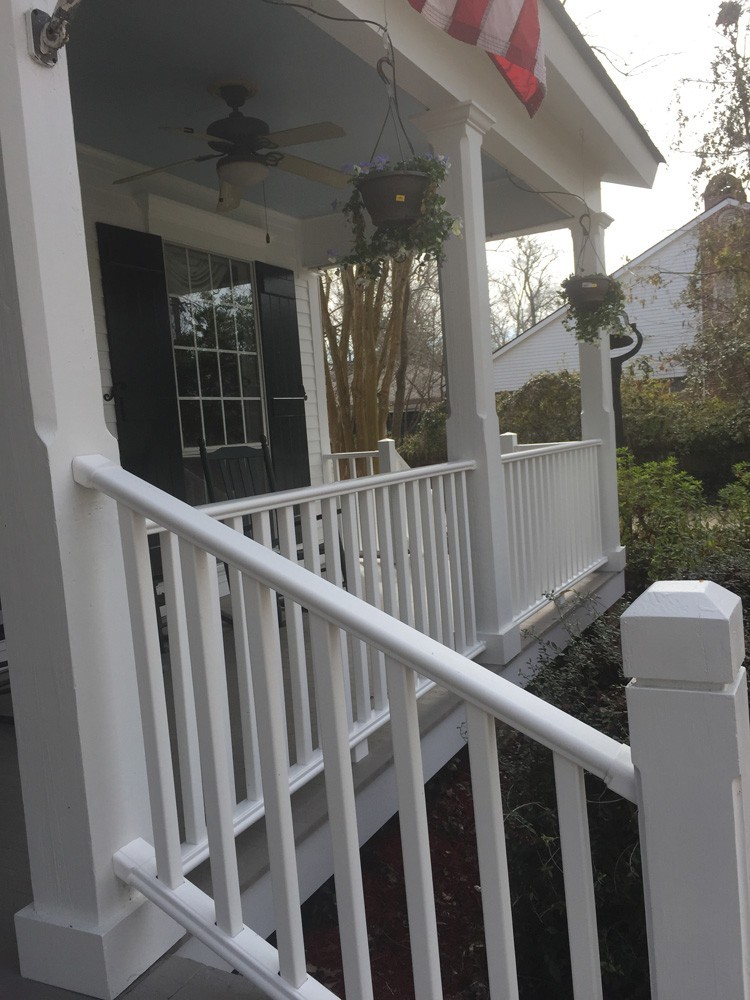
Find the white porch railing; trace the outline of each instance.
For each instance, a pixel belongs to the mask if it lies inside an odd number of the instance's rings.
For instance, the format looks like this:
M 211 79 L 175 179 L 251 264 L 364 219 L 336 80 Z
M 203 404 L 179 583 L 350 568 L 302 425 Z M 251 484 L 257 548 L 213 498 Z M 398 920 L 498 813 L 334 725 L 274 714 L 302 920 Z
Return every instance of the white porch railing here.
M 465 701 L 468 715 L 485 917 L 491 931 L 490 972 L 493 996 L 513 996 L 515 976 L 509 898 L 505 868 L 494 718 L 502 719 L 553 749 L 558 757 L 558 792 L 568 804 L 563 822 L 565 842 L 578 843 L 587 826 L 581 768 L 598 773 L 613 789 L 633 799 L 636 781 L 627 749 L 478 666 L 471 661 L 226 526 L 164 494 L 101 458 L 78 458 L 74 465 L 76 481 L 114 496 L 119 505 L 134 630 L 141 711 L 148 765 L 154 846 L 135 841 L 116 856 L 116 871 L 274 997 L 331 996 L 306 978 L 290 800 L 288 752 L 276 593 L 284 594 L 287 617 L 292 607 L 308 609 L 310 643 L 329 809 L 333 824 L 335 870 L 347 994 L 365 1000 L 372 995 L 349 749 L 350 727 L 343 640 L 363 643 L 375 658 L 384 657 L 404 848 L 416 990 L 419 1000 L 437 1000 L 441 995 L 435 911 L 431 883 L 414 679 L 424 676 Z M 147 549 L 146 518 L 152 518 L 168 532 L 166 570 L 176 591 L 184 594 L 184 665 L 174 678 L 184 741 L 193 759 L 188 785 L 182 780 L 184 823 L 190 843 L 183 842 L 168 731 L 168 719 Z M 265 812 L 278 934 L 278 954 L 242 924 L 233 838 L 253 800 Z M 239 804 L 229 753 L 229 711 L 215 560 L 229 564 L 233 602 L 244 607 L 246 628 L 239 689 L 247 756 L 245 805 Z M 599 974 L 590 938 L 595 922 L 588 854 L 580 849 L 569 852 L 568 869 L 579 900 L 581 884 L 591 888 L 576 905 L 573 963 Z M 207 854 L 211 861 L 214 901 L 184 880 L 184 874 Z M 264 804 L 257 802 L 262 781 Z
M 375 450 L 366 450 L 362 451 L 341 452 L 322 455 L 324 476 L 325 482 L 334 482 L 377 474 L 379 470 L 378 466 L 379 452 Z
M 308 611 L 312 661 L 325 769 L 345 983 L 347 996 L 368 1000 L 373 997 L 351 765 L 342 636 L 353 638 L 385 658 L 416 1000 L 439 1000 L 442 996 L 436 915 L 431 876 L 414 679 L 423 675 L 463 701 L 466 711 L 490 993 L 493 1000 L 518 998 L 497 757 L 496 719 L 504 722 L 553 750 L 574 994 L 577 1000 L 600 1000 L 602 992 L 584 780 L 584 769 L 639 806 L 654 995 L 691 1000 L 730 996 L 748 1000 L 748 879 L 745 855 L 750 809 L 741 784 L 750 780 L 750 745 L 740 600 L 710 583 L 655 585 L 622 618 L 626 671 L 635 678 L 627 694 L 639 780 L 627 748 L 252 540 L 141 481 L 97 455 L 74 460 L 75 481 L 116 498 L 120 514 L 133 628 L 154 842 L 134 841 L 116 852 L 115 874 L 144 894 L 274 998 L 333 998 L 306 970 L 291 806 L 276 594 Z M 229 752 L 229 704 L 214 560 L 229 564 L 234 596 L 244 604 L 248 629 L 240 707 L 256 740 L 255 795 L 262 780 L 278 950 L 243 924 L 235 847 L 236 791 Z M 184 879 L 190 866 L 182 842 L 147 547 L 146 518 L 152 518 L 170 533 L 189 611 L 186 636 L 190 667 L 183 698 L 199 761 L 192 822 L 211 859 L 213 900 Z
M 466 655 L 477 655 L 483 648 L 476 635 L 465 478 L 473 463 L 451 464 L 206 505 L 199 510 L 241 534 L 250 526 L 253 538 L 325 580 L 368 602 Z M 202 808 L 190 667 L 189 636 L 191 622 L 200 616 L 201 601 L 184 587 L 178 538 L 163 520 L 145 522 L 146 533 L 159 536 L 173 696 L 170 712 L 174 719 L 184 828 L 183 861 L 190 869 L 207 856 Z M 316 718 L 309 619 L 298 602 L 284 599 L 275 612 L 284 626 L 275 640 L 289 714 L 289 787 L 293 792 L 314 778 L 324 767 L 320 721 Z M 339 645 L 345 686 L 348 740 L 355 761 L 368 754 L 368 738 L 390 720 L 384 655 L 353 636 L 341 635 Z M 237 797 L 233 821 L 236 834 L 262 818 L 264 805 L 260 791 L 258 732 L 251 712 L 240 712 L 239 779 L 244 787 Z M 253 633 L 238 571 L 227 561 L 233 649 L 241 705 L 252 702 Z M 419 677 L 415 688 L 418 698 L 434 686 L 427 677 Z M 203 594 L 201 600 L 214 600 L 212 592 Z
M 519 621 L 546 604 L 547 596 L 568 588 L 606 562 L 602 549 L 600 506 L 596 452 L 600 445 L 599 440 L 524 447 L 502 456 L 506 485 L 511 553 L 511 578 L 515 617 Z
M 377 450 L 369 450 L 326 454 L 322 456 L 323 461 L 324 481 L 329 482 L 343 481 L 373 475 L 380 473 L 405 471 L 410 468 L 398 453 L 393 439 L 386 438 L 379 441 Z
M 466 475 L 476 467 L 474 462 L 456 462 L 341 481 L 325 485 L 206 505 L 198 509 L 242 532 L 251 520 L 253 537 L 336 584 L 469 657 L 482 650 L 476 636 L 470 534 L 467 508 Z M 363 698 L 369 704 L 369 691 Z

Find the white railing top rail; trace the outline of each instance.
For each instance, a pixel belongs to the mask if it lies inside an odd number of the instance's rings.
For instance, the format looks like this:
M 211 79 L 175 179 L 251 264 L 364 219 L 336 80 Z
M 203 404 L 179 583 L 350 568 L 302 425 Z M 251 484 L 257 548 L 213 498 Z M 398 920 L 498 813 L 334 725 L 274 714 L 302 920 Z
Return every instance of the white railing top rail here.
M 227 526 L 137 478 L 101 455 L 79 456 L 73 462 L 73 476 L 80 485 L 96 489 L 206 551 L 372 645 L 470 703 L 484 710 L 603 779 L 614 791 L 635 802 L 635 775 L 629 748 L 478 665 L 459 654 Z
M 589 440 L 539 444 L 528 444 L 519 445 L 516 450 L 502 454 L 502 463 L 521 460 L 533 452 L 534 456 L 546 454 L 554 454 L 601 446 L 602 442 L 599 438 Z
M 342 452 L 323 454 L 321 458 L 325 461 L 340 460 L 347 460 L 351 458 L 375 458 L 379 456 L 379 450 L 361 450 L 357 451 Z
M 476 469 L 476 461 L 462 461 L 415 468 L 393 473 L 386 473 L 311 487 L 306 487 L 203 505 L 194 508 L 217 519 L 248 515 L 258 512 L 283 508 L 305 503 L 340 497 L 344 495 L 382 488 L 441 475 L 448 475 Z M 147 525 L 150 532 L 161 530 L 160 526 L 153 520 Z

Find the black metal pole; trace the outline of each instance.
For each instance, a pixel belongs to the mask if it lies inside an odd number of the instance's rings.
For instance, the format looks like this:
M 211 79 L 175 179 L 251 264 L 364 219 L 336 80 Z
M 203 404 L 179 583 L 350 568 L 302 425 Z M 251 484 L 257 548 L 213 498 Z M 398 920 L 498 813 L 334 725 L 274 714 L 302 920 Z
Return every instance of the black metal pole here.
M 614 356 L 610 355 L 612 386 L 613 407 L 615 426 L 615 440 L 617 449 L 624 446 L 624 430 L 621 397 L 621 380 L 624 363 L 637 354 L 643 343 L 643 337 L 635 323 L 628 323 L 635 336 L 635 344 L 628 352 Z

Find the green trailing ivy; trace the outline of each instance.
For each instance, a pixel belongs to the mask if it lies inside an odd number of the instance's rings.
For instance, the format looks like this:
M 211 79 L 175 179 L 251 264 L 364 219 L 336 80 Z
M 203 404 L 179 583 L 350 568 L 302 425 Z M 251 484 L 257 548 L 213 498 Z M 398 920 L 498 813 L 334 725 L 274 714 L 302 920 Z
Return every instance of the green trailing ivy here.
M 445 241 L 452 235 L 461 236 L 462 222 L 445 209 L 445 199 L 440 193 L 440 186 L 447 176 L 450 165 L 447 157 L 431 154 L 421 154 L 393 163 L 385 156 L 379 156 L 370 162 L 351 167 L 353 190 L 342 210 L 352 230 L 353 244 L 349 253 L 332 257 L 332 262 L 344 266 L 356 266 L 361 280 L 370 280 L 378 277 L 386 260 L 403 261 L 410 258 L 422 263 L 434 260 L 439 263 L 443 259 Z M 385 225 L 374 228 L 369 224 L 357 182 L 369 174 L 385 172 L 417 172 L 427 175 L 428 183 L 423 197 L 420 217 L 412 224 Z
M 571 275 L 562 285 L 561 297 L 569 309 L 563 320 L 563 324 L 568 331 L 572 332 L 579 341 L 587 343 L 596 343 L 602 333 L 618 335 L 631 333 L 624 319 L 625 305 L 625 298 L 622 286 L 617 280 L 609 278 L 610 284 L 602 302 L 593 309 L 590 304 L 578 305 L 571 301 L 569 290 L 569 282 L 577 276 Z

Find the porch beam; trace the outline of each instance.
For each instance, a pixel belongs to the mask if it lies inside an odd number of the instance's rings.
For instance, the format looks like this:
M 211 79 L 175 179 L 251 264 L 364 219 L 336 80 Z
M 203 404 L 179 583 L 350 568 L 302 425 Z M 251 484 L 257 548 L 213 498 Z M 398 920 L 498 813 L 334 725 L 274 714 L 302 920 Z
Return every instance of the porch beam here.
M 463 239 L 450 239 L 446 245 L 446 258 L 441 268 L 441 287 L 449 404 L 447 427 L 449 459 L 473 459 L 478 466 L 467 478 L 469 519 L 472 535 L 472 551 L 478 634 L 488 647 L 482 661 L 499 665 L 509 662 L 520 650 L 520 632 L 513 619 L 507 510 L 492 373 L 492 350 L 490 336 L 490 304 L 486 257 L 481 157 L 483 136 L 494 123 L 493 118 L 471 101 L 431 110 L 413 121 L 428 138 L 437 153 L 448 156 L 451 166 L 444 188 L 447 208 L 463 222 Z
M 78 453 L 99 450 L 117 462 L 117 447 L 104 424 L 65 51 L 54 68 L 42 67 L 28 54 L 25 18 L 28 1 L 0 0 L 0 428 L 0 583 L 11 667 L 12 690 L 34 902 L 15 917 L 22 975 L 102 999 L 116 996 L 182 935 L 178 925 L 115 878 L 113 853 L 137 836 L 151 837 L 130 627 L 115 504 L 73 483 L 70 461 Z

